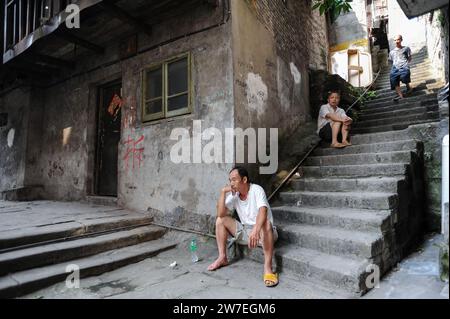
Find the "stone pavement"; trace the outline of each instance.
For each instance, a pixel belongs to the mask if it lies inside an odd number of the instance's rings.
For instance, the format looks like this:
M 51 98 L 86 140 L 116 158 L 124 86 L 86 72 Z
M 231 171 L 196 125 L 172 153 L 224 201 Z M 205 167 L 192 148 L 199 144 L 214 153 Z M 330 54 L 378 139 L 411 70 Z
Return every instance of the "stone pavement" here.
M 268 299 L 273 298 L 300 299 L 344 298 L 338 292 L 324 288 L 319 288 L 313 283 L 297 279 L 294 274 L 283 274 L 280 279 L 280 284 L 275 288 L 264 288 L 262 277 L 262 265 L 249 259 L 242 259 L 232 263 L 228 266 L 214 272 L 210 272 L 205 269 L 213 261 L 217 253 L 214 239 L 207 237 L 197 237 L 199 249 L 200 262 L 192 263 L 188 247 L 192 234 L 176 231 L 172 231 L 164 236 L 164 240 L 180 242 L 177 247 L 145 260 L 98 276 L 80 279 L 80 289 L 66 287 L 65 283 L 60 283 L 25 296 L 22 298 L 143 298 L 200 299 L 239 298 L 243 299 L 254 298 Z M 176 260 L 177 264 L 173 269 L 169 265 Z
M 230 265 L 214 272 L 207 272 L 206 267 L 217 257 L 214 239 L 206 237 L 198 237 L 200 261 L 196 263 L 191 263 L 188 245 L 192 234 L 174 231 L 169 231 L 163 239 L 179 242 L 177 247 L 153 257 L 98 276 L 80 279 L 80 288 L 67 288 L 65 283 L 60 283 L 25 296 L 22 298 L 123 298 L 222 299 L 238 298 L 243 299 L 255 298 L 260 299 L 282 298 L 289 299 L 309 299 L 352 298 L 331 288 L 300 278 L 289 272 L 283 272 L 280 277 L 280 284 L 275 288 L 265 288 L 262 279 L 262 265 L 247 258 L 235 261 Z M 400 270 L 392 273 L 382 280 L 380 287 L 366 294 L 363 298 L 448 298 L 448 285 L 438 280 L 436 267 L 433 263 L 435 256 L 435 246 L 428 240 L 423 252 L 404 260 L 400 265 Z M 168 266 L 176 260 L 177 266 L 173 268 Z
M 439 242 L 443 241 L 443 235 L 429 234 L 426 238 L 421 248 L 398 264 L 396 268 L 383 278 L 379 288 L 370 290 L 363 298 L 372 299 L 449 299 L 449 283 L 441 281 L 439 277 Z
M 280 274 L 280 284 L 274 288 L 265 288 L 262 279 L 262 264 L 247 258 L 234 261 L 228 266 L 214 272 L 209 272 L 205 269 L 217 256 L 215 239 L 177 231 L 169 231 L 162 237 L 151 242 L 173 242 L 177 244 L 174 248 L 161 252 L 155 256 L 96 276 L 87 277 L 80 280 L 80 288 L 68 288 L 63 281 L 22 297 L 23 298 L 138 298 L 228 299 L 233 298 L 246 299 L 250 298 L 265 299 L 277 298 L 294 299 L 316 299 L 349 298 L 354 297 L 322 282 L 315 282 L 299 277 L 287 269 Z M 16 241 L 26 237 L 39 238 L 48 232 L 61 233 L 70 232 L 74 229 L 92 227 L 97 228 L 105 222 L 109 225 L 123 225 L 131 220 L 147 222 L 148 217 L 141 213 L 131 212 L 115 207 L 108 207 L 84 203 L 43 201 L 31 202 L 10 202 L 0 201 L 0 239 L 4 242 L 9 238 Z M 362 297 L 367 299 L 380 298 L 435 298 L 448 299 L 448 284 L 438 280 L 438 248 L 435 244 L 441 240 L 441 235 L 427 237 L 422 249 L 401 262 L 398 267 L 381 281 L 380 288 L 374 289 Z M 193 235 L 198 237 L 200 262 L 191 263 L 188 246 Z M 145 245 L 152 246 L 143 241 L 140 245 L 128 246 L 129 254 L 133 254 L 134 247 Z M 72 264 L 74 260 L 67 260 L 60 265 Z M 177 265 L 173 268 L 168 266 L 175 261 Z

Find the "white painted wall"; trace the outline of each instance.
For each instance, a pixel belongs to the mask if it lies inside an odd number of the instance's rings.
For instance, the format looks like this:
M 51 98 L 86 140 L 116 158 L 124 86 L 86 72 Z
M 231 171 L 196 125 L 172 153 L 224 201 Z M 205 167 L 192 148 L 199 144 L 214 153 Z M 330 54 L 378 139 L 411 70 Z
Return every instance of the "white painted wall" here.
M 423 21 L 424 17 L 420 17 L 409 20 L 403 12 L 396 0 L 388 0 L 389 25 L 388 26 L 388 38 L 390 45 L 391 50 L 395 46 L 393 41 L 394 35 L 401 34 L 403 38 L 403 45 L 410 47 L 413 52 L 417 51 L 426 46 L 426 29 L 425 25 Z

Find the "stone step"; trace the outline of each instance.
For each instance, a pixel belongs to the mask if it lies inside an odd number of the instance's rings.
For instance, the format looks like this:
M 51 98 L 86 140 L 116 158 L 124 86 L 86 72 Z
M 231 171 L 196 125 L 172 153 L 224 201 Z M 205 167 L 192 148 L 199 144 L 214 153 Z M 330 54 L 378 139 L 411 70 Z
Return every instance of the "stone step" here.
M 364 232 L 320 226 L 293 224 L 286 224 L 280 223 L 276 225 L 279 232 L 279 238 L 286 242 L 303 248 L 315 250 L 327 254 L 358 259 L 359 258 L 371 258 L 380 254 L 382 250 L 383 240 L 381 233 L 369 232 Z
M 420 65 L 422 66 L 417 66 L 410 68 L 411 80 L 413 79 L 420 78 L 426 76 L 431 78 L 433 75 L 433 73 L 429 65 Z M 391 72 L 387 73 L 380 74 L 378 78 L 377 77 L 377 82 L 389 81 L 390 79 L 390 73 Z
M 348 192 L 352 191 L 371 192 L 378 192 L 382 191 L 395 193 L 398 187 L 398 182 L 405 178 L 402 176 L 392 177 L 377 177 L 355 178 L 322 178 L 318 179 L 314 178 L 309 178 L 291 179 L 290 186 L 294 191 L 333 192 Z
M 303 277 L 317 280 L 320 283 L 326 283 L 353 294 L 360 295 L 368 290 L 365 283 L 366 279 L 370 272 L 366 270 L 370 262 L 366 259 L 353 259 L 325 254 L 315 250 L 307 249 L 289 245 L 276 250 L 276 255 L 281 262 L 283 267 L 291 270 Z
M 293 274 L 304 280 L 307 280 L 326 290 L 336 291 L 349 293 L 349 295 L 343 295 L 345 299 L 358 297 L 368 290 L 365 284 L 365 279 L 369 273 L 366 270 L 370 262 L 366 259 L 347 258 L 328 254 L 317 251 L 283 243 L 284 244 L 275 249 L 275 257 L 278 272 L 280 271 Z M 246 246 L 240 246 L 244 255 L 257 262 L 264 263 L 264 255 L 262 249 L 258 248 L 249 250 Z
M 388 210 L 396 208 L 398 203 L 397 194 L 393 193 L 379 192 L 321 192 L 299 191 L 293 191 L 289 192 L 280 192 L 280 201 L 285 205 L 294 205 L 299 207 L 303 206 L 316 207 L 326 207 L 349 208 L 363 209 L 382 210 Z
M 415 79 L 411 82 L 411 84 L 413 88 L 413 95 L 414 93 L 414 88 L 417 87 L 423 87 L 423 86 L 425 82 L 425 88 L 423 88 L 423 90 L 428 89 L 428 85 L 430 91 L 434 90 L 435 92 L 441 87 L 438 83 L 438 82 L 427 84 L 426 83 L 434 80 L 435 82 L 435 77 L 425 76 L 424 77 L 420 77 Z M 390 82 L 391 81 L 387 80 L 386 81 L 378 82 L 377 81 L 376 88 L 381 89 L 389 89 L 390 91 Z M 400 83 L 400 87 L 403 92 L 406 90 L 406 86 L 404 83 Z
M 322 147 L 316 148 L 312 155 L 313 156 L 326 156 L 335 155 L 354 154 L 369 153 L 384 152 L 388 152 L 412 150 L 416 150 L 418 147 L 420 142 L 410 139 L 406 140 L 392 141 L 384 141 L 380 143 L 361 143 L 359 144 L 355 143 L 355 137 L 351 138 L 353 145 L 341 149 L 337 149 L 329 147 Z
M 391 131 L 405 130 L 406 129 L 411 125 L 430 123 L 437 122 L 440 120 L 437 118 L 432 118 L 430 119 L 422 119 L 414 121 L 400 122 L 399 122 L 395 124 L 390 124 L 377 126 L 365 127 L 360 127 L 352 129 L 352 134 L 364 134 L 384 132 Z
M 346 209 L 324 208 L 286 206 L 274 207 L 272 209 L 275 221 L 283 223 L 294 223 L 307 225 L 328 226 L 336 228 L 340 228 L 350 230 L 376 232 L 381 230 L 382 232 L 388 230 L 391 225 L 391 211 L 387 210 L 369 210 L 344 208 Z
M 137 215 L 126 214 L 118 217 L 110 217 L 95 219 L 85 219 L 80 222 L 75 221 L 42 226 L 16 229 L 2 231 L 0 234 L 0 250 L 26 245 L 35 244 L 51 240 L 55 240 L 62 239 L 74 236 L 88 235 L 92 233 L 107 231 L 115 229 L 144 225 L 153 222 L 152 216 L 141 214 Z
M 129 264 L 138 262 L 167 250 L 176 247 L 175 243 L 160 239 L 159 240 L 151 241 L 104 252 L 88 257 L 72 260 L 66 263 L 60 263 L 13 273 L 0 278 L 0 298 L 12 298 L 27 294 L 59 282 L 65 281 L 68 276 L 73 270 L 68 273 L 65 268 L 70 264 L 78 266 L 80 271 L 80 277 L 83 278 L 104 273 L 124 266 Z
M 410 71 L 411 79 L 425 75 L 429 75 L 432 76 L 433 74 L 433 70 L 432 70 L 430 65 L 425 63 L 426 64 L 417 64 L 411 67 L 410 66 Z M 383 72 L 378 76 L 377 81 L 381 79 L 385 79 L 389 80 L 390 76 L 391 68 L 387 69 L 389 70 Z
M 414 96 L 415 92 L 423 92 L 427 93 L 442 88 L 442 82 L 426 83 L 427 82 L 432 82 L 430 81 L 414 83 L 411 83 L 412 89 L 412 93 L 406 93 L 406 87 L 402 87 L 401 89 L 402 93 L 406 95 L 406 97 L 409 97 Z M 397 94 L 395 90 L 392 90 L 389 88 L 381 92 L 376 92 L 376 97 L 367 102 L 373 102 L 377 100 L 375 99 L 388 98 L 393 98 L 398 95 Z
M 111 206 L 109 207 L 117 206 L 117 197 L 109 196 L 86 196 L 85 201 L 86 202 L 92 204 L 106 206 Z
M 34 247 L 21 249 L 3 253 L 0 256 L 0 275 L 52 264 L 59 263 L 69 260 L 97 254 L 104 251 L 120 248 L 156 239 L 162 236 L 166 231 L 164 228 L 155 226 L 143 226 L 128 230 L 115 232 L 98 236 L 78 239 L 62 242 L 46 244 Z
M 392 96 L 381 97 L 377 97 L 376 99 L 368 101 L 365 105 L 366 108 L 370 108 L 382 105 L 384 103 L 389 102 L 389 104 L 398 103 L 403 102 L 403 103 L 420 101 L 424 100 L 424 96 L 427 99 L 432 97 L 427 96 L 430 95 L 430 90 L 424 89 L 425 90 L 414 91 L 408 96 L 402 100 L 397 102 L 394 102 Z
M 418 89 L 418 90 L 422 89 L 426 89 L 432 86 L 436 86 L 441 87 L 445 85 L 440 82 L 433 78 L 434 79 L 430 79 L 423 81 L 421 81 L 413 80 L 410 84 L 413 89 Z M 390 93 L 395 94 L 395 90 L 392 90 L 389 85 L 386 87 L 377 87 L 374 91 L 377 97 L 380 96 L 385 93 Z M 406 87 L 402 87 L 402 91 L 404 91 Z
M 353 146 L 369 144 L 375 144 L 393 142 L 402 142 L 410 139 L 408 130 L 403 130 L 399 131 L 395 131 L 381 132 L 366 134 L 356 134 L 351 136 L 351 139 Z
M 403 100 L 384 106 L 371 107 L 371 108 L 364 106 L 361 108 L 360 113 L 362 115 L 377 113 L 389 112 L 399 110 L 407 110 L 419 107 L 430 106 L 435 106 L 438 102 L 435 95 L 430 97 L 419 101 L 410 102 Z
M 305 177 L 321 178 L 334 176 L 335 177 L 348 177 L 352 178 L 365 177 L 388 176 L 403 175 L 406 173 L 408 167 L 408 163 L 397 163 L 395 164 L 374 164 L 352 165 L 323 166 L 306 166 L 299 169 L 299 173 Z
M 365 164 L 388 163 L 403 163 L 411 161 L 411 151 L 396 151 L 394 152 L 373 153 L 351 154 L 336 155 L 320 156 L 313 156 L 307 158 L 303 165 L 306 166 L 317 166 L 350 165 Z
M 415 113 L 407 115 L 388 117 L 390 118 L 384 118 L 368 120 L 361 120 L 355 123 L 354 127 L 352 128 L 357 129 L 361 127 L 366 128 L 377 126 L 393 124 L 401 123 L 414 122 L 414 123 L 418 121 L 427 120 L 439 119 L 439 111 L 431 111 L 433 112 Z
M 391 111 L 383 112 L 373 112 L 361 113 L 358 117 L 358 122 L 362 122 L 371 120 L 382 119 L 387 119 L 391 118 L 402 117 L 410 115 L 419 115 L 417 114 L 425 115 L 429 112 L 439 112 L 439 107 L 437 103 L 432 105 L 426 106 L 413 107 L 409 108 L 396 109 L 393 107 Z

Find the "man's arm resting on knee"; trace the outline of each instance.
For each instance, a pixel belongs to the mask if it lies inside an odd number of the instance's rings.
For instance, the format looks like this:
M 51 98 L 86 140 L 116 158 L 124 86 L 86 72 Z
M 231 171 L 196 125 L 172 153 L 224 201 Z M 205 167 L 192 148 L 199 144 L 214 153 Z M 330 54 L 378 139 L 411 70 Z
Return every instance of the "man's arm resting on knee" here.
M 328 113 L 328 114 L 325 115 L 325 118 L 328 119 L 329 119 L 335 122 L 344 122 L 344 120 L 340 115 Z
M 227 216 L 228 210 L 225 204 L 226 194 L 231 191 L 232 191 L 230 186 L 225 186 L 221 191 L 217 204 L 217 217 L 223 217 Z
M 260 237 L 260 233 L 263 226 L 267 220 L 267 211 L 268 211 L 267 207 L 264 206 L 259 208 L 256 220 L 256 223 L 252 230 L 252 231 L 249 237 L 249 244 L 250 248 L 255 248 L 258 244 Z

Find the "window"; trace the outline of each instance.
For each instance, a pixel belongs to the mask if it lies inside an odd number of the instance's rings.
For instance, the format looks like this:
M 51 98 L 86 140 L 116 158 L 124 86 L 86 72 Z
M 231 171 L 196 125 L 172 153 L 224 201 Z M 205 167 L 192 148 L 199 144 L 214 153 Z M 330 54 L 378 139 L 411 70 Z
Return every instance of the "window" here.
M 190 54 L 185 54 L 159 64 L 150 66 L 143 71 L 143 85 L 142 118 L 143 122 L 180 115 L 189 113 L 191 112 L 190 69 Z

